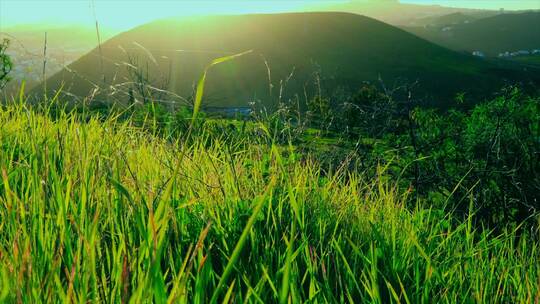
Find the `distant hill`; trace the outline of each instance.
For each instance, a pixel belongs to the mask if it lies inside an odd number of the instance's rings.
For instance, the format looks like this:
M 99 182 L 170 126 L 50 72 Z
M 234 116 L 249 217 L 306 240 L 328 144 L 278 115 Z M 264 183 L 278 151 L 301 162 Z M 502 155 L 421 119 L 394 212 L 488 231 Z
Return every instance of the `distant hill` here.
M 392 0 L 372 0 L 368 1 L 364 0 L 353 1 L 345 3 L 320 5 L 315 7 L 321 10 L 328 11 L 347 12 L 364 15 L 393 25 L 406 26 L 422 26 L 430 23 L 438 18 L 455 14 L 465 14 L 469 15 L 484 14 L 492 14 L 497 12 L 487 10 L 469 9 L 464 8 L 448 7 L 437 5 L 414 4 L 406 3 L 402 3 Z
M 57 25 L 36 23 L 34 24 L 19 25 L 0 28 L 0 34 L 12 36 L 18 43 L 23 44 L 28 50 L 42 49 L 44 42 L 44 34 L 47 33 L 48 46 L 52 49 L 66 48 L 69 49 L 86 49 L 94 47 L 97 43 L 96 28 L 77 25 Z M 104 41 L 112 37 L 117 32 L 106 28 L 100 28 L 100 38 Z
M 46 75 L 52 75 L 60 70 L 66 65 L 74 61 L 97 46 L 98 42 L 97 36 L 95 28 L 78 26 L 74 25 L 70 26 L 62 26 L 46 24 L 27 24 L 0 28 L 0 39 L 6 38 L 10 40 L 10 46 L 7 51 L 11 57 L 14 64 L 14 69 L 11 75 L 14 79 L 9 84 L 7 91 L 10 92 L 18 91 L 22 80 L 26 80 L 26 88 L 29 89 L 38 84 L 43 80 L 43 69 L 45 38 L 45 33 L 47 33 L 47 54 Z M 113 32 L 106 29 L 101 29 L 100 34 L 102 42 L 113 36 Z
M 496 16 L 475 20 L 467 23 L 451 24 L 440 24 L 440 27 L 404 27 L 404 29 L 420 37 L 445 47 L 458 51 L 464 51 L 469 52 L 480 51 L 489 56 L 496 56 L 500 53 L 510 51 L 540 49 L 540 16 L 540 12 L 527 12 L 516 14 L 500 14 Z
M 520 11 L 514 11 L 506 13 L 500 11 L 482 10 L 465 10 L 443 15 L 438 15 L 427 17 L 414 19 L 406 26 L 418 26 L 434 28 L 439 28 L 439 29 L 444 27 L 470 23 L 482 19 L 492 17 L 503 14 L 520 14 L 524 12 Z
M 457 12 L 450 14 L 441 16 L 431 17 L 427 17 L 416 20 L 415 25 L 420 26 L 429 26 L 436 27 L 452 25 L 467 23 L 469 23 L 476 20 L 477 18 L 471 15 L 465 14 L 461 12 Z
M 432 102 L 437 105 L 442 105 L 452 99 L 457 92 L 468 91 L 474 94 L 483 94 L 501 85 L 505 78 L 512 79 L 538 78 L 539 73 L 524 72 L 517 68 L 502 66 L 445 49 L 385 23 L 367 17 L 346 13 L 298 13 L 290 14 L 228 16 L 163 20 L 150 23 L 121 34 L 107 41 L 100 50 L 96 49 L 70 65 L 47 81 L 47 89 L 54 90 L 60 88 L 64 82 L 64 90 L 79 96 L 94 94 L 93 89 L 97 86 L 104 88 L 128 88 L 130 79 L 128 71 L 135 71 L 133 66 L 139 66 L 140 76 L 148 78 L 154 86 L 164 88 L 182 96 L 189 96 L 203 69 L 212 59 L 253 49 L 251 54 L 214 67 L 209 74 L 205 93 L 206 103 L 215 106 L 244 106 L 255 99 L 261 99 L 271 106 L 279 94 L 285 98 L 315 89 L 313 83 L 314 75 L 319 74 L 323 77 L 322 85 L 330 90 L 339 87 L 354 91 L 365 81 L 376 81 L 381 77 L 390 87 L 398 80 L 412 82 L 418 80 L 420 84 L 419 91 L 433 97 Z M 280 93 L 280 83 L 288 79 L 285 90 Z M 121 94 L 116 91 L 107 94 Z M 269 86 L 269 77 L 273 86 Z

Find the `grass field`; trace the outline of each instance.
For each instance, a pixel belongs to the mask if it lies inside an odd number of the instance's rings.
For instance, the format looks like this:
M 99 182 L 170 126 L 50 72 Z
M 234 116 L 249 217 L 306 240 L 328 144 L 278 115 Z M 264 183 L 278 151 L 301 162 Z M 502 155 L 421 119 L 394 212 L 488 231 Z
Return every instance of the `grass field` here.
M 366 178 L 359 173 L 341 170 L 323 174 L 319 164 L 308 156 L 299 157 L 292 146 L 276 146 L 264 130 L 256 137 L 235 138 L 198 130 L 187 139 L 167 140 L 153 133 L 151 119 L 146 127 L 136 126 L 128 119 L 85 117 L 77 113 L 58 114 L 27 107 L 21 104 L 0 107 L 0 302 L 15 303 L 65 302 L 164 303 L 262 303 L 333 302 L 360 303 L 538 303 L 540 296 L 540 249 L 535 235 L 508 230 L 497 233 L 473 226 L 474 209 L 465 222 L 455 221 L 451 215 L 429 207 L 428 201 L 417 201 L 415 205 L 407 204 L 407 189 L 399 189 L 381 166 L 377 178 Z

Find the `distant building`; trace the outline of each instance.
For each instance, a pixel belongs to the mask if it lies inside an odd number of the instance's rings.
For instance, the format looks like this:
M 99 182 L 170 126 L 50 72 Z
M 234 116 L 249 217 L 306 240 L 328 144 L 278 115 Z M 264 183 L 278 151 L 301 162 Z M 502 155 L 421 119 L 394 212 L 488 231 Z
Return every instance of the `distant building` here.
M 485 54 L 483 52 L 479 51 L 476 51 L 472 52 L 473 57 L 474 56 L 481 57 L 485 57 Z
M 540 49 L 535 49 L 531 50 L 521 50 L 510 52 L 508 51 L 499 53 L 498 56 L 499 57 L 512 57 L 521 56 L 536 55 L 540 54 Z

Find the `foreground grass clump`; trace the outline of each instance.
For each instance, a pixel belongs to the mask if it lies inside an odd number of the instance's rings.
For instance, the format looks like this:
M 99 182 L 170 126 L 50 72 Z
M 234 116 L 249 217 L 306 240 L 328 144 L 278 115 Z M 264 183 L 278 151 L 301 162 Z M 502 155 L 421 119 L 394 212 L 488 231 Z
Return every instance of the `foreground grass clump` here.
M 532 303 L 540 298 L 540 254 L 536 236 L 507 230 L 497 235 L 473 226 L 474 209 L 465 223 L 459 223 L 443 211 L 420 207 L 429 202 L 419 203 L 417 208 L 406 208 L 407 192 L 399 189 L 385 176 L 383 167 L 377 179 L 365 179 L 359 173 L 340 171 L 323 175 L 316 162 L 297 157 L 292 147 L 278 147 L 257 139 L 232 140 L 202 132 L 193 134 L 189 145 L 167 141 L 131 124 L 110 118 L 104 121 L 93 118 L 81 124 L 76 114 L 62 114 L 54 119 L 22 106 L 8 106 L 0 110 L 0 302 L 120 302 L 193 303 L 226 302 L 296 303 L 309 300 L 314 303 L 338 302 L 465 303 L 469 302 Z

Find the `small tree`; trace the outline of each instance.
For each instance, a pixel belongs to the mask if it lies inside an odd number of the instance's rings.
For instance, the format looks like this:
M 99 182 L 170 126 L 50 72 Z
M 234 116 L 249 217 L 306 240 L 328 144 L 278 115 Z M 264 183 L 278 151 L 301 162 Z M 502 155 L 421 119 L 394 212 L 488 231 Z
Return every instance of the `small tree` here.
M 322 129 L 327 129 L 331 123 L 333 114 L 331 107 L 331 103 L 329 99 L 325 97 L 319 95 L 308 101 L 307 105 L 308 111 L 308 116 L 312 124 L 313 125 Z
M 372 137 L 377 137 L 387 132 L 389 128 L 393 128 L 394 120 L 396 116 L 396 105 L 391 96 L 377 89 L 377 87 L 371 84 L 364 84 L 357 93 L 351 96 L 348 101 L 343 104 L 342 121 L 346 127 Z
M 12 69 L 12 62 L 10 57 L 6 52 L 9 46 L 9 42 L 11 42 L 7 39 L 4 39 L 0 44 L 0 90 L 4 88 L 7 83 L 11 79 L 9 75 Z

